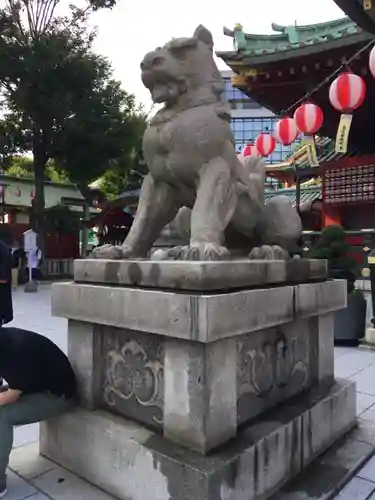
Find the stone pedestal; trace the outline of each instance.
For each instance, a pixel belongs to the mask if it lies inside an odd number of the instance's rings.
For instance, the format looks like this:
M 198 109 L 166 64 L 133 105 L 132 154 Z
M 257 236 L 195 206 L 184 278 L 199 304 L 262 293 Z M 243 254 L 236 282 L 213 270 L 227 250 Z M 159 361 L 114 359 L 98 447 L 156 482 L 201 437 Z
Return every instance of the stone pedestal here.
M 124 500 L 258 500 L 274 493 L 280 485 L 297 473 L 355 423 L 355 386 L 351 383 L 333 383 L 333 312 L 346 306 L 346 282 L 327 281 L 324 261 L 259 262 L 255 261 L 212 262 L 84 261 L 75 263 L 75 282 L 54 285 L 52 302 L 53 314 L 69 318 L 68 354 L 79 381 L 81 409 L 48 422 L 41 428 L 41 453 Z

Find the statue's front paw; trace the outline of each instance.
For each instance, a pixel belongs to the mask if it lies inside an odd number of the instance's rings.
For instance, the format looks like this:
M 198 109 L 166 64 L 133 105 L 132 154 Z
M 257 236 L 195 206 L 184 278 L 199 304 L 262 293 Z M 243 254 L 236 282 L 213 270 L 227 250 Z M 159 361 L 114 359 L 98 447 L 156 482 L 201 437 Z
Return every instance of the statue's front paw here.
M 119 247 L 121 251 L 121 257 L 122 259 L 126 259 L 137 258 L 141 256 L 139 254 L 138 256 L 134 250 L 134 248 L 128 245 L 121 245 L 123 246 Z
M 122 247 L 118 246 L 114 246 L 112 245 L 108 244 L 95 248 L 92 253 L 92 257 L 95 259 L 100 259 L 119 260 L 123 258 L 122 253 Z
M 214 243 L 193 243 L 188 246 L 180 247 L 176 256 L 176 260 L 201 261 L 213 261 L 228 260 L 231 258 L 230 253 L 227 248 Z
M 249 255 L 249 259 L 254 260 L 288 260 L 290 257 L 288 252 L 281 247 L 276 245 L 271 246 L 269 245 L 261 245 L 263 246 L 256 247 L 252 249 Z
M 128 246 L 114 246 L 107 244 L 109 245 L 104 245 L 95 249 L 92 253 L 92 257 L 96 259 L 103 259 L 114 260 L 129 259 L 135 256 L 134 253 L 133 248 Z

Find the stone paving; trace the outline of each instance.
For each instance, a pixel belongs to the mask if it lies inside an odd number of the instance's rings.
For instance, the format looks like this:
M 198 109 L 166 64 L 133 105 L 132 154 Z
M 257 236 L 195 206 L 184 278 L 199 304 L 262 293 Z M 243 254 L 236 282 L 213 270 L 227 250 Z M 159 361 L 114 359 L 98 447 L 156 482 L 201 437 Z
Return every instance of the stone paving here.
M 375 352 L 367 351 L 362 351 L 355 348 L 345 348 L 335 347 L 335 372 L 336 376 L 350 379 L 356 381 L 357 387 L 357 415 L 364 419 L 375 423 Z M 375 455 L 367 463 L 333 500 L 375 500 Z
M 8 500 L 69 500 L 109 500 L 113 498 L 53 463 L 38 456 L 38 425 L 20 427 L 15 430 L 15 441 L 10 463 Z M 349 378 L 356 381 L 358 394 L 357 411 L 361 418 L 375 422 L 375 352 L 363 351 L 353 348 L 343 348 L 337 347 L 335 351 L 335 367 L 336 377 Z M 42 285 L 37 294 L 25 294 L 21 288 L 14 295 L 15 320 L 12 325 L 38 331 L 51 339 L 65 351 L 67 346 L 66 320 L 52 317 L 50 313 L 50 285 Z M 375 500 L 375 456 L 367 463 L 338 495 L 334 500 Z

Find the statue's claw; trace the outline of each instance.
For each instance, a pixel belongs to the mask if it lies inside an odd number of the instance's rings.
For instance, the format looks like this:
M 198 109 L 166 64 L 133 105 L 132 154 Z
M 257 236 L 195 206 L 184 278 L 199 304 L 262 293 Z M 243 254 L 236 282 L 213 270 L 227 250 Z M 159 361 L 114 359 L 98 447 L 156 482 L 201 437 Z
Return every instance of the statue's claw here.
M 134 256 L 134 252 L 132 248 L 128 246 L 115 246 L 107 244 L 96 248 L 92 253 L 92 257 L 96 259 L 102 259 L 117 260 L 126 259 L 130 258 Z
M 214 243 L 194 243 L 188 246 L 179 247 L 176 257 L 176 260 L 199 261 L 211 261 L 230 260 L 231 256 L 227 248 Z
M 121 247 L 107 244 L 99 247 L 95 248 L 92 253 L 92 257 L 96 259 L 105 259 L 118 260 L 122 258 L 122 254 Z
M 254 260 L 288 260 L 290 257 L 288 252 L 281 247 L 276 245 L 271 246 L 269 245 L 264 245 L 262 246 L 256 247 L 252 249 L 249 255 L 249 259 Z

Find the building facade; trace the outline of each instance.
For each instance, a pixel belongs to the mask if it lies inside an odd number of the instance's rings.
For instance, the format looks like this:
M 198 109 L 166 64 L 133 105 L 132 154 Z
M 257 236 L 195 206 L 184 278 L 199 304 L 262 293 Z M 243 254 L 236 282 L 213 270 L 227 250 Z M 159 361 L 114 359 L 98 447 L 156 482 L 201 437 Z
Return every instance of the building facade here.
M 236 151 L 239 153 L 244 145 L 254 142 L 257 136 L 263 132 L 268 132 L 272 133 L 277 119 L 273 113 L 256 102 L 239 89 L 232 86 L 232 71 L 221 71 L 225 84 L 225 97 L 231 105 L 231 114 L 232 116 L 231 125 L 236 144 Z M 278 163 L 284 160 L 291 150 L 289 146 L 283 146 L 277 142 L 275 152 L 267 159 L 268 163 Z

